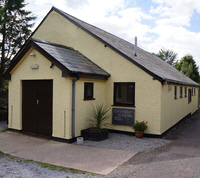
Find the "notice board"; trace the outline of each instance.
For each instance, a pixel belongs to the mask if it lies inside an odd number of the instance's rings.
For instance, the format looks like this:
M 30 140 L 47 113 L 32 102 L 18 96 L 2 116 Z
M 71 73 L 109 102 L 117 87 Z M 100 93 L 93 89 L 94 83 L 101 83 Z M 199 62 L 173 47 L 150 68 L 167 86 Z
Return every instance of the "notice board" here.
M 122 125 L 133 126 L 134 124 L 135 110 L 133 109 L 129 109 L 117 108 L 113 108 L 112 113 L 112 124 L 118 125 Z

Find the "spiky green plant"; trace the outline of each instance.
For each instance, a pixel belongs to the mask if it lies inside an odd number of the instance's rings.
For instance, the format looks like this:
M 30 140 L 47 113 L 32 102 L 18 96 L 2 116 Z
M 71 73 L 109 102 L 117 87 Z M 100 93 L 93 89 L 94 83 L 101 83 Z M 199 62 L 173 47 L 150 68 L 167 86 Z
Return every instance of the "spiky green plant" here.
M 109 118 L 109 114 L 108 113 L 110 109 L 108 105 L 102 104 L 98 104 L 95 106 L 91 104 L 91 108 L 89 109 L 90 113 L 89 118 L 87 119 L 90 123 L 91 124 L 91 128 L 92 128 L 99 131 L 102 130 L 103 127 L 109 124 L 105 121 Z

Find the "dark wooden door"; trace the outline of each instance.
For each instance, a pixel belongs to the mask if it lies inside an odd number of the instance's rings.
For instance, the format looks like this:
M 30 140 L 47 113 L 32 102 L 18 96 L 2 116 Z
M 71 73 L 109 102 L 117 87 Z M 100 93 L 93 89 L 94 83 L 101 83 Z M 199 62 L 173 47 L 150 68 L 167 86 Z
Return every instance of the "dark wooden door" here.
M 51 137 L 52 135 L 52 100 L 53 84 L 52 80 L 40 80 L 36 81 L 23 81 L 22 86 L 22 130 L 24 133 L 35 134 L 42 136 Z
M 23 132 L 28 133 L 37 134 L 37 102 L 36 104 L 37 96 L 37 81 L 23 81 L 22 86 L 22 128 Z

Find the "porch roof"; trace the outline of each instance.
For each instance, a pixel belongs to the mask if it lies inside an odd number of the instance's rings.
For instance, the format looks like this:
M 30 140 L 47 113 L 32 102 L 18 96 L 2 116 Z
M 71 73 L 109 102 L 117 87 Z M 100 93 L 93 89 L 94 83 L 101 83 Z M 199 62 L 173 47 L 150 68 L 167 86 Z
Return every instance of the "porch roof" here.
M 33 38 L 32 37 L 20 53 L 13 60 L 10 66 L 5 73 L 4 76 L 6 79 L 10 79 L 10 73 L 15 66 L 22 58 L 28 50 L 32 47 L 35 49 L 52 62 L 51 68 L 54 65 L 58 67 L 58 68 L 62 70 L 62 77 L 76 77 L 79 73 L 79 77 L 84 78 L 107 79 L 111 75 L 108 73 L 89 59 L 82 54 L 78 51 L 74 50 L 73 48 L 58 44 L 53 43 L 46 41 Z

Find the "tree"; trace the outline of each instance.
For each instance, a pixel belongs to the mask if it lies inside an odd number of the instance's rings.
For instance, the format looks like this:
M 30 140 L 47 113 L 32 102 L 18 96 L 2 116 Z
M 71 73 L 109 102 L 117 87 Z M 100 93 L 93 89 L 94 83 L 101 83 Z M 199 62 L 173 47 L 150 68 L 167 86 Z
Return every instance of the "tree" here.
M 200 83 L 200 77 L 198 69 L 198 66 L 196 64 L 195 60 L 194 60 L 192 55 L 185 55 L 185 56 L 181 58 L 181 60 L 176 62 L 175 64 L 175 68 L 193 80 L 198 83 Z
M 175 60 L 177 56 L 177 53 L 173 52 L 172 50 L 166 49 L 162 48 L 164 49 L 160 49 L 160 51 L 156 55 L 164 61 L 173 66 L 175 65 Z
M 0 66 L 0 88 L 4 88 L 4 80 L 2 76 L 4 72 L 6 67 L 12 58 L 22 46 L 24 43 L 28 38 L 31 33 L 31 29 L 30 29 L 34 24 L 35 23 L 30 23 L 37 18 L 31 14 L 33 13 L 29 11 L 26 11 L 24 8 L 26 5 L 23 0 L 0 0 L 0 17 L 1 15 L 0 22 L 0 52 L 1 57 Z

